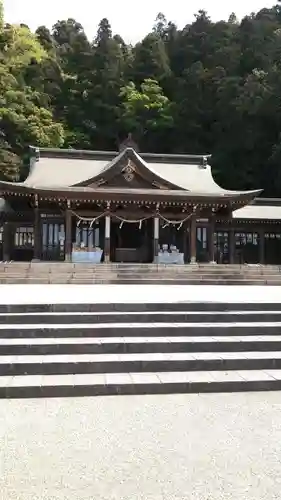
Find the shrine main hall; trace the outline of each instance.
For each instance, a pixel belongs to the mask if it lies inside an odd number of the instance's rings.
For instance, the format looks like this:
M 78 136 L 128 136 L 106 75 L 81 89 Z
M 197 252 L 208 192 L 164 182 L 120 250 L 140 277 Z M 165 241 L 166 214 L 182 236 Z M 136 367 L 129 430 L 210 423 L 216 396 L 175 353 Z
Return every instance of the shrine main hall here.
M 0 234 L 0 261 L 58 261 L 99 263 L 106 262 L 125 262 L 171 264 L 178 264 L 202 262 L 240 264 L 281 264 L 281 200 L 261 198 L 261 190 L 241 191 L 226 190 L 219 186 L 213 178 L 208 155 L 178 155 L 141 153 L 133 142 L 128 138 L 117 152 L 30 148 L 30 170 L 25 182 L 0 182 L 0 207 L 1 211 Z

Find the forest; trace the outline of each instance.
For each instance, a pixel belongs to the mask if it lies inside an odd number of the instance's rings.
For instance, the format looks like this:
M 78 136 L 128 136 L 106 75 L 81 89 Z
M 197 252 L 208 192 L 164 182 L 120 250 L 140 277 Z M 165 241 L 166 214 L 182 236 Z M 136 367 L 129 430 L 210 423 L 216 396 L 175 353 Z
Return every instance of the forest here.
M 281 3 L 248 15 L 238 22 L 234 12 L 227 21 L 213 22 L 205 11 L 201 10 L 195 15 L 193 21 L 181 30 L 160 13 L 145 38 L 133 46 L 125 43 L 121 34 L 113 34 L 109 20 L 101 19 L 94 40 L 89 40 L 77 19 L 59 20 L 51 29 L 40 25 L 34 34 L 27 25 L 6 25 L 4 9 L 0 1 L 0 179 L 21 180 L 26 174 L 29 145 L 45 147 L 105 150 L 118 150 L 118 145 L 130 132 L 142 152 L 169 153 L 212 154 L 211 163 L 215 180 L 227 189 L 247 189 L 264 188 L 264 196 L 281 197 Z

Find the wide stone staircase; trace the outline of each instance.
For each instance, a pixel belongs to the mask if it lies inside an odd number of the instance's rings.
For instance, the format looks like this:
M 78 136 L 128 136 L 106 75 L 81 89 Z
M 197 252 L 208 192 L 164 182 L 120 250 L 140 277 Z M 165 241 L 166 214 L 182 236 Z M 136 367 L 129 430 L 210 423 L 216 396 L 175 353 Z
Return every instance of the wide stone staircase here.
M 178 265 L 134 264 L 119 264 L 115 263 L 94 265 L 88 264 L 75 264 L 64 262 L 57 262 L 25 263 L 13 262 L 11 263 L 0 263 L 0 284 L 42 283 L 67 284 L 184 284 L 234 285 L 281 285 L 281 268 L 277 266 L 245 265 L 224 265 L 212 264 Z
M 205 303 L 113 304 L 0 305 L 0 398 L 15 398 L 153 394 L 281 390 L 281 304 L 236 304 Z

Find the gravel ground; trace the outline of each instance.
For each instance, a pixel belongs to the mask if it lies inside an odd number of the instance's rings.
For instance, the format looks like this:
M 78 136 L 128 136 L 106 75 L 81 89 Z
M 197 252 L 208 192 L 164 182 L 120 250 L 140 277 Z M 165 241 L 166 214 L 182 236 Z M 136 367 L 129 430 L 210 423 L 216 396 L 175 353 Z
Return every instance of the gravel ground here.
M 166 500 L 242 500 L 281 499 L 281 392 L 269 393 L 121 397 L 0 401 L 0 500 L 6 500 Z

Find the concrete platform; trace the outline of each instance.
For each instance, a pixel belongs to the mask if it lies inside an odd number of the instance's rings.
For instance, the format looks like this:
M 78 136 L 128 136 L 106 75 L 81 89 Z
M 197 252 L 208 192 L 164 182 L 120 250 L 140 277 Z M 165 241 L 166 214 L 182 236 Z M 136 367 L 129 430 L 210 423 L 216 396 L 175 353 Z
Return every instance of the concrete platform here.
M 281 286 L 267 286 L 266 288 L 258 286 L 222 286 L 218 285 L 214 286 L 203 285 L 199 286 L 187 285 L 173 286 L 155 285 L 45 285 L 6 285 L 0 285 L 0 304 L 78 304 L 135 303 L 209 303 L 277 303 L 281 303 Z

